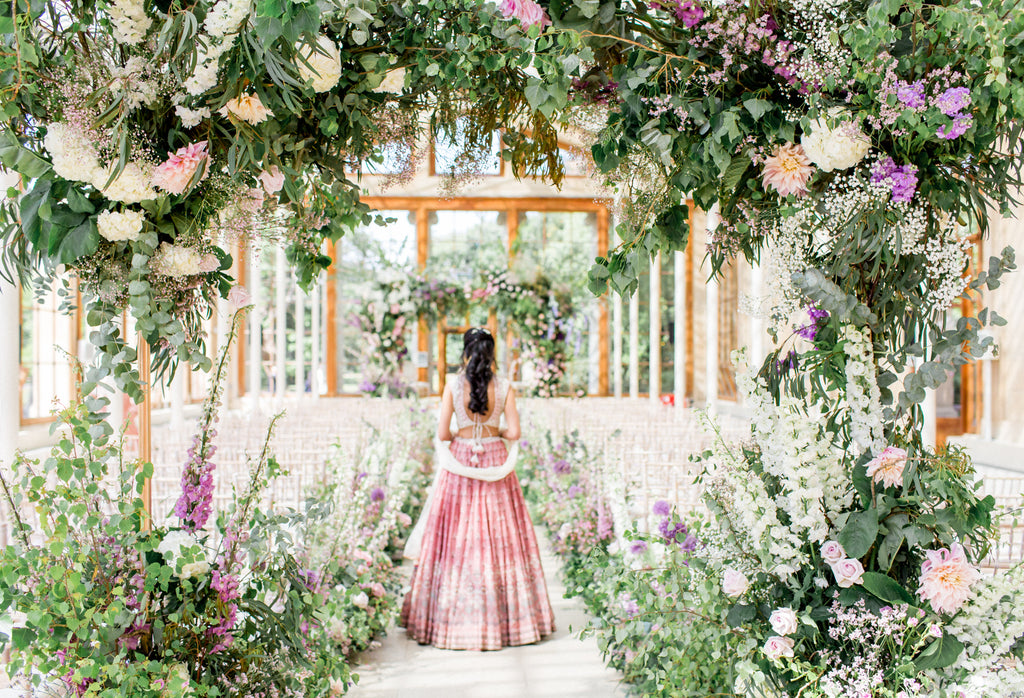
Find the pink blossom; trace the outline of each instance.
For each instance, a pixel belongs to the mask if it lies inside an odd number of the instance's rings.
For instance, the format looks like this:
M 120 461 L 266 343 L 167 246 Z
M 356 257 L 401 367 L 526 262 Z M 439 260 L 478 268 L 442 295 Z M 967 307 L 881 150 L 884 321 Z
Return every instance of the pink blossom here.
M 201 259 L 199 266 L 199 270 L 204 273 L 208 273 L 216 271 L 220 268 L 220 260 L 214 253 L 206 253 Z
M 275 164 L 260 174 L 258 178 L 267 194 L 272 195 L 280 191 L 283 186 L 284 180 L 284 175 Z
M 907 452 L 903 449 L 897 447 L 889 446 L 867 464 L 867 474 L 875 483 L 883 482 L 886 487 L 903 487 L 903 474 L 907 458 Z
M 722 586 L 722 590 L 725 595 L 733 598 L 737 598 L 743 595 L 749 587 L 749 581 L 743 573 L 733 569 L 726 569 L 723 575 Z
M 228 299 L 229 302 L 235 311 L 250 306 L 253 302 L 249 293 L 244 286 L 236 285 L 229 290 Z
M 155 169 L 152 179 L 152 185 L 173 194 L 181 194 L 186 191 L 198 171 L 202 167 L 201 180 L 208 172 L 207 141 L 200 141 L 168 154 L 168 159 Z
M 837 564 L 846 558 L 846 554 L 844 548 L 838 541 L 830 540 L 823 544 L 821 548 L 821 555 L 825 562 L 831 565 Z
M 771 636 L 766 640 L 763 650 L 765 656 L 772 660 L 776 660 L 784 656 L 789 657 L 794 657 L 794 639 L 787 637 Z
M 773 155 L 764 160 L 763 185 L 766 190 L 770 187 L 775 189 L 782 196 L 793 194 L 800 196 L 807 193 L 806 185 L 814 170 L 810 160 L 804 152 L 803 145 L 788 143 L 776 149 Z
M 500 6 L 500 10 L 505 18 L 514 18 L 520 21 L 523 30 L 538 24 L 541 28 L 551 25 L 551 21 L 538 3 L 533 0 L 503 0 Z
M 856 584 L 862 584 L 864 569 L 859 559 L 847 558 L 831 566 L 837 585 L 842 588 L 849 588 Z
M 924 600 L 930 601 L 932 608 L 939 613 L 951 613 L 960 608 L 972 595 L 970 586 L 980 578 L 981 574 L 968 560 L 961 544 L 954 544 L 948 549 L 931 550 L 926 552 L 926 560 L 922 563 L 919 589 L 917 593 Z
M 373 582 L 368 587 L 373 596 L 377 598 L 382 598 L 385 594 L 385 589 L 383 585 L 379 582 Z

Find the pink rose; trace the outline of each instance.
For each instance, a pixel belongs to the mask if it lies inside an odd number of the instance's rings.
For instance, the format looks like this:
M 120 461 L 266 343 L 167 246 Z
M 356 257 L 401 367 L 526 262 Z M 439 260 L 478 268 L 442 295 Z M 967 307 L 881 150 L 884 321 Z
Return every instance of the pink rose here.
M 284 175 L 275 164 L 260 174 L 258 178 L 267 194 L 272 195 L 278 192 L 282 189 L 284 180 Z
M 787 637 L 783 637 L 773 636 L 768 638 L 763 648 L 764 654 L 771 660 L 777 660 L 783 656 L 790 657 L 794 657 L 794 639 Z
M 383 585 L 379 582 L 374 582 L 369 585 L 369 588 L 374 597 L 378 598 L 382 598 L 385 594 L 385 589 Z
M 733 598 L 737 598 L 743 595 L 749 587 L 749 581 L 743 573 L 733 569 L 726 569 L 723 575 L 722 588 L 723 593 L 728 596 Z
M 861 584 L 864 569 L 860 561 L 856 559 L 848 558 L 830 566 L 835 577 L 838 586 L 842 588 L 849 588 L 856 584 Z
M 846 553 L 841 544 L 837 541 L 831 540 L 822 545 L 820 552 L 823 559 L 830 565 L 834 565 L 846 558 Z
M 236 285 L 229 290 L 228 299 L 229 302 L 235 311 L 250 306 L 253 302 L 249 293 L 242 285 Z
M 539 25 L 541 28 L 552 25 L 550 20 L 541 6 L 533 0 L 503 0 L 499 8 L 506 19 L 514 18 L 520 21 L 521 26 L 525 30 L 534 25 Z
M 778 635 L 783 636 L 792 635 L 798 628 L 799 623 L 795 612 L 790 608 L 780 608 L 773 611 L 770 616 L 769 622 L 774 632 Z
M 152 185 L 173 194 L 183 194 L 186 190 L 198 171 L 202 168 L 198 181 L 205 177 L 208 172 L 208 155 L 206 151 L 207 141 L 201 141 L 179 149 L 174 153 L 169 153 L 166 161 L 157 167 L 153 174 Z

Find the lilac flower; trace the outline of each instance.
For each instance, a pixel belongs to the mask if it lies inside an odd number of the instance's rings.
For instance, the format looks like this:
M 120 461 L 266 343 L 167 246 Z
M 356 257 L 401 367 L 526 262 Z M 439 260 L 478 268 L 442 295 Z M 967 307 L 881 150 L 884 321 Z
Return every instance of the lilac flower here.
M 575 498 L 582 494 L 584 490 L 581 486 L 577 485 L 573 485 L 568 488 L 567 492 L 568 498 Z
M 638 555 L 642 554 L 648 550 L 648 545 L 645 541 L 639 540 L 633 542 L 630 546 L 629 551 L 634 555 Z
M 971 105 L 971 94 L 969 89 L 965 87 L 955 87 L 946 89 L 936 100 L 935 104 L 944 115 L 952 117 L 960 116 L 963 110 Z
M 652 513 L 657 516 L 668 516 L 671 510 L 671 506 L 666 500 L 660 500 L 654 503 L 652 510 Z
M 385 493 L 383 489 L 379 487 L 376 487 L 371 490 L 370 495 L 371 501 L 376 502 L 383 501 L 385 498 Z
M 897 98 L 903 105 L 912 109 L 920 109 L 926 105 L 924 86 L 922 80 L 914 83 L 901 85 L 897 90 Z
M 810 324 L 796 330 L 796 335 L 813 342 L 821 325 L 819 321 L 830 317 L 828 312 L 812 304 L 807 307 L 807 313 L 810 319 Z
M 640 609 L 636 600 L 631 597 L 628 593 L 623 592 L 620 596 L 619 601 L 620 608 L 628 618 L 633 618 L 640 614 Z
M 692 28 L 704 18 L 705 14 L 703 8 L 697 3 L 692 0 L 677 0 L 678 3 L 675 9 L 675 15 L 688 28 Z
M 913 198 L 918 185 L 917 166 L 910 164 L 897 166 L 891 157 L 887 157 L 878 161 L 872 172 L 871 179 L 872 184 L 889 188 L 891 193 L 891 201 L 899 203 L 909 203 Z
M 961 136 L 971 127 L 973 120 L 973 116 L 969 114 L 957 116 L 952 125 L 940 127 L 937 131 L 937 136 L 943 139 L 952 140 Z

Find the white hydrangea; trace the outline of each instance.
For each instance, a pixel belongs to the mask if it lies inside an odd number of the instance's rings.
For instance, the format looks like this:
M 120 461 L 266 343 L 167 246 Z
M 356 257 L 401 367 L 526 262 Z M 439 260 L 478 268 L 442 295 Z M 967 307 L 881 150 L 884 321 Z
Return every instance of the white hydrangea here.
M 298 47 L 298 55 L 296 62 L 300 78 L 304 82 L 311 84 L 315 92 L 320 93 L 331 89 L 337 85 L 341 74 L 341 61 L 339 49 L 335 42 L 325 35 L 321 35 L 318 40 L 316 49 L 308 45 Z
M 47 125 L 47 133 L 44 139 L 44 147 L 50 155 L 55 173 L 66 180 L 93 183 L 102 175 L 103 171 L 100 165 L 97 153 L 93 145 L 83 134 L 60 121 Z
M 204 22 L 204 28 L 209 35 L 214 38 L 222 38 L 236 33 L 242 24 L 252 12 L 253 6 L 253 0 L 218 0 L 211 9 Z
M 200 44 L 197 53 L 196 65 L 192 73 L 184 82 L 184 86 L 188 94 L 195 96 L 203 94 L 217 85 L 219 68 L 219 59 L 226 48 L 220 45 L 211 45 L 205 46 Z
M 209 107 L 201 107 L 197 109 L 191 109 L 179 104 L 175 108 L 176 114 L 181 120 L 183 128 L 192 128 L 196 126 L 204 120 L 210 118 L 212 113 Z
M 175 570 L 179 577 L 183 579 L 205 575 L 211 568 L 205 556 L 205 550 L 194 534 L 179 530 L 172 530 L 166 534 L 156 549 L 164 558 L 166 563 Z M 177 563 L 184 549 L 198 549 L 200 553 L 195 561 L 184 564 L 179 571 Z
M 115 40 L 124 45 L 134 45 L 143 41 L 152 23 L 152 19 L 145 13 L 144 0 L 114 0 L 106 7 L 110 19 Z
M 203 266 L 203 256 L 194 248 L 163 242 L 151 259 L 151 268 L 157 273 L 167 277 L 180 278 L 201 273 Z
M 144 211 L 125 210 L 120 212 L 110 211 L 104 211 L 100 213 L 97 220 L 98 232 L 106 240 L 114 242 L 130 240 L 137 240 L 142 230 L 144 219 Z
M 109 169 L 101 170 L 91 183 L 102 192 L 106 198 L 125 204 L 136 204 L 143 201 L 157 199 L 157 193 L 151 184 L 151 167 L 137 162 L 128 162 L 122 171 L 109 186 L 105 186 L 108 179 L 114 168 L 112 164 Z
M 808 158 L 823 171 L 846 170 L 865 158 L 870 150 L 870 140 L 843 108 L 830 110 L 828 119 L 820 117 L 811 123 L 809 132 L 805 131 L 801 138 L 801 143 Z M 840 122 L 834 127 L 828 126 L 828 120 L 836 121 Z

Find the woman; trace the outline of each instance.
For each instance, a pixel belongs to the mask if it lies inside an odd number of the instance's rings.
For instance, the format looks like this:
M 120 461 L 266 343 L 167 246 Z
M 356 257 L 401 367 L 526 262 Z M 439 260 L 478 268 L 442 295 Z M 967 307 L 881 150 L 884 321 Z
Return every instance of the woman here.
M 501 647 L 534 643 L 553 632 L 554 620 L 541 565 L 537 543 L 511 458 L 502 439 L 514 441 L 520 437 L 519 418 L 509 381 L 494 376 L 494 339 L 486 329 L 471 328 L 464 336 L 463 371 L 446 385 L 441 404 L 438 440 L 452 442 L 449 455 L 447 446 L 439 443 L 441 467 L 430 503 L 417 564 L 402 608 L 401 623 L 415 641 L 447 649 L 497 650 Z M 459 426 L 454 436 L 450 428 L 453 412 Z M 498 427 L 503 414 L 507 425 L 503 430 Z

